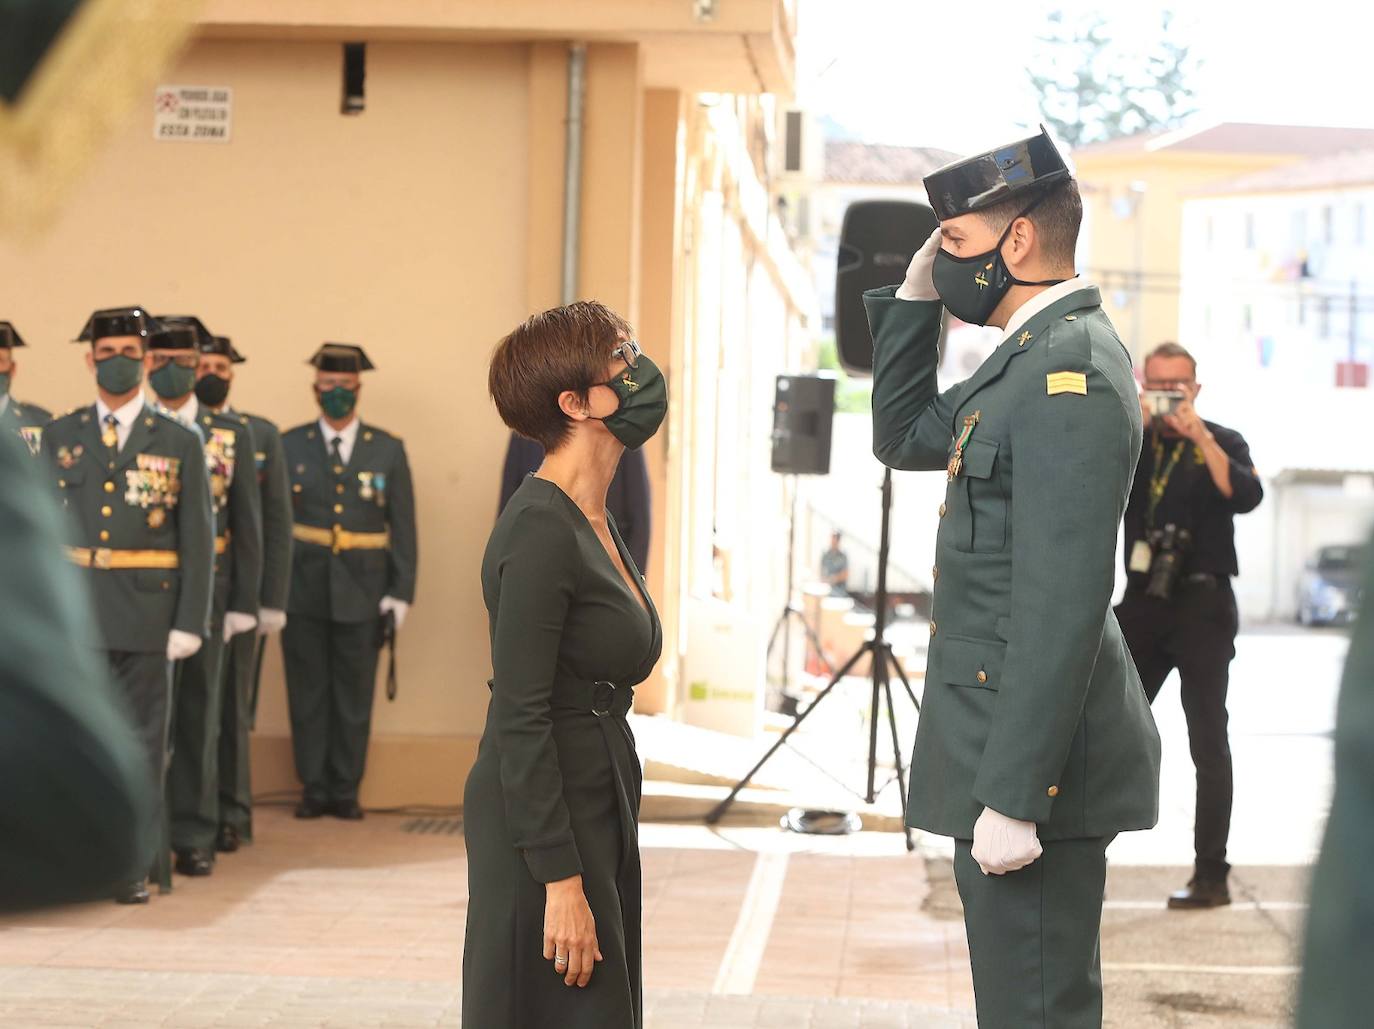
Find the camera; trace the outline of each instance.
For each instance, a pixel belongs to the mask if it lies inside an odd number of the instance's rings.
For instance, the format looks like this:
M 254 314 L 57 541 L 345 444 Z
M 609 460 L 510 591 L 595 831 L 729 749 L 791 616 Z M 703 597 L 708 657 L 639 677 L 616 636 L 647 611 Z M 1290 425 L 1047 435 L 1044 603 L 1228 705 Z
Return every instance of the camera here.
M 1179 407 L 1186 399 L 1186 394 L 1180 391 L 1168 390 L 1147 390 L 1142 393 L 1143 405 L 1152 417 L 1161 417 L 1175 413 Z
M 1160 530 L 1156 530 L 1150 534 L 1150 543 L 1154 554 L 1150 568 L 1146 595 L 1166 601 L 1172 599 L 1183 565 L 1183 558 L 1191 548 L 1192 536 L 1190 532 L 1171 523 Z

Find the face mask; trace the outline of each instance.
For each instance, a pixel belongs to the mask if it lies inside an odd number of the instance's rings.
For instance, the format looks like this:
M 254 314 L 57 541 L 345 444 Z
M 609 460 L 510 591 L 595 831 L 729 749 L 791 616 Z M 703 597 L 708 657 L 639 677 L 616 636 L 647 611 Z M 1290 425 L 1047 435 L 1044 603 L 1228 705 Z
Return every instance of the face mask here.
M 195 369 L 182 367 L 174 363 L 169 363 L 153 371 L 149 376 L 149 382 L 156 394 L 163 399 L 174 399 L 182 397 L 191 392 L 195 385 Z
M 195 392 L 199 401 L 212 409 L 216 409 L 223 405 L 228 395 L 230 387 L 230 380 L 221 376 L 210 374 L 199 379 L 196 383 Z
M 357 398 L 357 391 L 338 386 L 326 391 L 322 391 L 316 388 L 316 392 L 319 404 L 322 410 L 327 417 L 338 420 L 347 417 L 354 409 Z
M 10 389 L 11 373 L 0 373 L 0 397 L 8 396 Z
M 1058 279 L 1030 282 L 1017 279 L 1012 275 L 1003 258 L 1001 251 L 1016 220 L 1029 214 L 1046 198 L 1042 195 L 1012 219 L 993 250 L 972 257 L 958 258 L 941 249 L 936 253 L 932 274 L 935 287 L 944 305 L 952 315 L 969 324 L 985 326 L 998 305 L 1013 285 L 1034 286 L 1050 286 L 1066 280 Z
M 143 363 L 140 359 L 117 354 L 96 362 L 96 377 L 98 385 L 108 393 L 118 396 L 129 392 L 136 388 L 142 380 Z
M 667 412 L 667 392 L 666 381 L 657 365 L 646 356 L 640 355 L 635 368 L 627 368 L 620 376 L 604 384 L 616 392 L 620 400 L 620 407 L 614 414 L 602 419 L 604 425 L 623 445 L 632 450 L 638 449 L 659 430 Z

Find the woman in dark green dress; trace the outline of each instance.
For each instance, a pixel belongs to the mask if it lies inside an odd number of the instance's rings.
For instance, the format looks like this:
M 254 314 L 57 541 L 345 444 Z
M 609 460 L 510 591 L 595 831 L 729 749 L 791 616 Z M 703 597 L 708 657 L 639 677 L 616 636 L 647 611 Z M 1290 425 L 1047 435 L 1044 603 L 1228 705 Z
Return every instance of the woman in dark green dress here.
M 503 339 L 493 358 L 489 389 L 507 426 L 546 447 L 546 462 L 514 493 L 490 537 L 482 568 L 482 586 L 491 626 L 493 678 L 486 727 L 463 800 L 469 876 L 469 906 L 463 968 L 463 1026 L 470 1029 L 637 1029 L 641 1026 L 641 878 L 636 829 L 642 776 L 628 722 L 633 687 L 647 678 L 661 654 L 662 628 L 643 581 L 605 508 L 606 494 L 625 447 L 638 448 L 657 430 L 666 412 L 666 385 L 653 362 L 641 354 L 627 323 L 598 303 L 583 302 L 536 315 Z

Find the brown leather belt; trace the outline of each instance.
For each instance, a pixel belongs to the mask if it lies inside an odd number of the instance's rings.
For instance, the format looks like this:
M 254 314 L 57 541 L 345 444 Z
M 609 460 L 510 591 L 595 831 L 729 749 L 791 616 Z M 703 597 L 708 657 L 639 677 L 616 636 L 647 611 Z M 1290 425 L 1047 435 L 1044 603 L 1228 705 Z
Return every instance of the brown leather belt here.
M 179 567 L 179 554 L 174 550 L 141 550 L 77 547 L 64 547 L 67 559 L 78 566 L 99 569 L 174 569 Z
M 335 524 L 331 529 L 304 525 L 298 523 L 293 525 L 293 539 L 329 548 L 335 553 L 348 550 L 381 550 L 388 549 L 390 544 L 390 532 L 350 532 Z

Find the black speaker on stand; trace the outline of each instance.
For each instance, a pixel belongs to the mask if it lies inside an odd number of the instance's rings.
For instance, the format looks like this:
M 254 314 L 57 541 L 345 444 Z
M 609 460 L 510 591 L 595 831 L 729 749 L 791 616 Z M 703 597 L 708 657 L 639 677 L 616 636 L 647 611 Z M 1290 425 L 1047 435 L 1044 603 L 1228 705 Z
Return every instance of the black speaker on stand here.
M 836 338 L 840 362 L 850 374 L 870 375 L 873 368 L 873 346 L 862 298 L 864 290 L 901 283 L 911 258 L 939 224 L 930 206 L 916 202 L 882 200 L 851 203 L 843 218 L 836 286 Z M 748 783 L 865 655 L 870 656 L 872 682 L 865 801 L 872 805 L 879 791 L 876 784 L 878 726 L 885 703 L 894 759 L 899 797 L 904 820 L 907 794 L 904 769 L 890 677 L 895 673 L 919 714 L 919 702 L 886 637 L 888 614 L 887 575 L 889 554 L 892 487 L 891 469 L 885 469 L 881 492 L 881 524 L 873 636 L 834 674 L 833 678 L 720 804 L 707 815 L 707 823 L 716 824 Z M 916 846 L 909 828 L 904 829 L 907 850 Z

